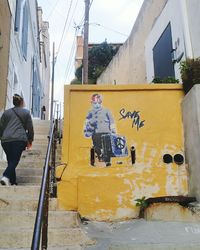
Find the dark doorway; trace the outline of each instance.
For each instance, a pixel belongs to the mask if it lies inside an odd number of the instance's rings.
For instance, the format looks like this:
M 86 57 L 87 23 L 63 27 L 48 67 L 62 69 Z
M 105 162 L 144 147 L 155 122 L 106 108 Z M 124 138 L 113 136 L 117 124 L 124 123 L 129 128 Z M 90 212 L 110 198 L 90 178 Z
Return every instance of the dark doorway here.
M 172 40 L 171 25 L 170 22 L 160 37 L 153 49 L 154 71 L 154 77 L 163 79 L 170 76 L 171 77 L 175 77 L 174 65 L 172 61 L 172 48 L 173 50 L 172 44 Z

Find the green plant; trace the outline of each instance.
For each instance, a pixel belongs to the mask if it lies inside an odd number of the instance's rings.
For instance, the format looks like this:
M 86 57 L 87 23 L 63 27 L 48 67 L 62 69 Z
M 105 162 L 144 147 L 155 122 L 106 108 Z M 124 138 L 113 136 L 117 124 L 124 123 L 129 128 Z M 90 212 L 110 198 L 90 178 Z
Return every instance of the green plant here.
M 147 204 L 146 198 L 144 195 L 143 197 L 139 199 L 135 199 L 136 203 L 136 206 L 139 207 L 140 207 L 139 218 L 144 218 L 144 214 L 145 208 L 149 207 L 148 206 L 148 202 Z
M 186 95 L 195 84 L 200 84 L 200 58 L 195 58 L 197 59 L 186 59 L 186 61 L 181 62 L 180 67 L 181 75 L 183 84 L 183 88 Z
M 155 83 L 179 83 L 179 80 L 174 77 L 170 76 L 164 78 L 156 77 L 154 78 L 152 82 Z
M 81 81 L 77 79 L 73 79 L 70 83 L 72 85 L 81 85 L 83 83 Z
M 146 197 L 144 196 L 140 199 L 135 199 L 136 203 L 136 206 L 139 207 L 145 208 L 149 205 L 148 204 L 146 201 Z
M 96 84 L 97 79 L 106 68 L 110 62 L 117 52 L 119 48 L 119 45 L 118 47 L 114 47 L 112 44 L 108 44 L 106 41 L 89 49 L 88 56 L 89 57 L 88 60 L 88 84 Z M 80 67 L 76 69 L 75 75 L 79 82 L 82 82 L 82 66 L 83 68 L 82 64 Z

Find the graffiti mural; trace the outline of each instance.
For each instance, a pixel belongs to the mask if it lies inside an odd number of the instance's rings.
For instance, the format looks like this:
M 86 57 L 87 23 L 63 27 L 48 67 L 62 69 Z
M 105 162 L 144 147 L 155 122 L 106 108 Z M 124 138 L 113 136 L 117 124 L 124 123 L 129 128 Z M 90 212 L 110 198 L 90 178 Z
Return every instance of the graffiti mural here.
M 126 111 L 125 108 L 122 108 L 119 112 L 121 117 L 120 118 L 119 120 L 130 119 L 132 120 L 132 129 L 135 125 L 137 129 L 138 130 L 144 126 L 145 120 L 141 120 L 140 113 L 140 111 L 136 111 L 130 112 L 132 111 Z
M 112 114 L 109 109 L 105 108 L 102 103 L 103 99 L 102 95 L 98 94 L 93 94 L 91 97 L 91 101 L 92 109 L 87 113 L 84 129 L 84 135 L 88 138 L 92 138 L 93 146 L 95 154 L 99 162 L 104 162 L 107 166 L 111 166 L 111 157 L 117 157 L 126 156 L 128 153 L 126 143 L 126 137 L 117 135 L 115 123 Z

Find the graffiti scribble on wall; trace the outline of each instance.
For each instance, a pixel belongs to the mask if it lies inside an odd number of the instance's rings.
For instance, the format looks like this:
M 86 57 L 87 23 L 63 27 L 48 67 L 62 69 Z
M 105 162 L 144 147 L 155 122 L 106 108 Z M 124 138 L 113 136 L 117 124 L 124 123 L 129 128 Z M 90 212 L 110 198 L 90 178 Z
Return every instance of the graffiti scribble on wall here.
M 119 120 L 130 119 L 132 120 L 132 129 L 135 125 L 137 129 L 138 130 L 144 126 L 144 124 L 145 120 L 141 120 L 140 113 L 139 115 L 140 111 L 132 111 L 134 112 L 126 111 L 123 107 L 119 112 L 121 116 Z
M 84 133 L 85 137 L 91 137 L 92 139 L 94 150 L 99 162 L 105 162 L 107 167 L 111 165 L 111 157 L 127 155 L 126 138 L 121 136 L 116 135 L 116 128 L 113 117 L 109 109 L 102 107 L 102 96 L 99 94 L 93 94 L 91 97 L 91 101 L 92 109 L 87 113 L 84 129 Z

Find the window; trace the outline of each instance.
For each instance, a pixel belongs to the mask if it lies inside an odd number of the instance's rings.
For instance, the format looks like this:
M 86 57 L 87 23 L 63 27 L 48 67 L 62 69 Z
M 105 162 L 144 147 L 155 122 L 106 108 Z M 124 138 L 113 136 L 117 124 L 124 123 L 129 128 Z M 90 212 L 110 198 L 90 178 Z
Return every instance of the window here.
M 20 38 L 21 48 L 22 54 L 26 61 L 27 56 L 28 30 L 28 11 L 27 0 L 16 0 L 16 4 L 15 21 L 15 26 L 14 28 L 17 33 L 18 31 L 18 37 Z
M 15 93 L 19 92 L 18 91 L 19 86 L 18 85 L 18 78 L 16 72 L 14 72 L 14 79 L 13 84 L 14 82 L 13 87 L 14 94 Z
M 15 19 L 15 25 L 14 30 L 17 32 L 19 32 L 20 28 L 20 24 L 21 12 L 22 0 L 16 0 L 16 4 Z
M 21 45 L 23 57 L 26 59 L 27 57 L 27 53 L 28 37 L 28 11 L 27 4 L 26 1 L 23 7 L 23 14 L 22 29 Z

